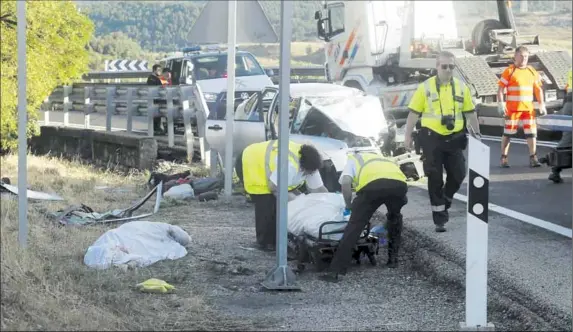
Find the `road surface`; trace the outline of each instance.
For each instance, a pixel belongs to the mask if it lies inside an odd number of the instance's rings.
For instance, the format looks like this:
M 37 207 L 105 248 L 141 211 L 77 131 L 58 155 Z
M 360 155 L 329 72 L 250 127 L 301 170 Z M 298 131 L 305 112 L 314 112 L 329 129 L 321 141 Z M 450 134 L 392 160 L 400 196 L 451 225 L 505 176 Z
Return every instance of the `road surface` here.
M 508 169 L 499 168 L 500 144 L 497 137 L 487 137 L 483 140 L 490 148 L 491 153 L 490 198 L 490 202 L 506 209 L 512 210 L 559 226 L 571 228 L 571 221 L 572 181 L 571 170 L 563 171 L 564 184 L 555 184 L 547 180 L 549 169 L 545 164 L 539 168 L 531 169 L 528 165 L 528 154 L 527 147 L 521 139 L 518 143 L 512 143 L 510 148 L 509 159 L 512 167 Z M 147 132 L 147 116 L 134 116 L 133 121 L 133 131 Z M 112 130 L 124 130 L 126 126 L 126 115 L 113 115 Z M 81 126 L 85 123 L 83 113 L 76 112 L 69 112 L 69 123 Z M 94 113 L 91 117 L 90 122 L 93 126 L 105 127 L 106 115 Z M 63 123 L 63 112 L 50 112 L 50 122 Z M 550 148 L 543 146 L 538 146 L 538 156 L 542 156 L 549 152 Z M 459 191 L 459 195 L 467 195 L 467 190 L 465 183 Z M 551 145 L 555 142 L 546 142 L 539 145 Z M 43 112 L 39 117 L 43 121 Z

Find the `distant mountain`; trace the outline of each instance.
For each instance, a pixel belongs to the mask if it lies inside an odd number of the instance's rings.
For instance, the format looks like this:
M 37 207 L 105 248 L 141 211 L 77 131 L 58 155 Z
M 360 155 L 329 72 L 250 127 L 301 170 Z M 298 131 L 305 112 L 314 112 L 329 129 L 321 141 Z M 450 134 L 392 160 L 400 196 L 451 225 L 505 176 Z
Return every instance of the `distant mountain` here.
M 177 2 L 167 1 L 77 1 L 78 8 L 89 16 L 95 24 L 96 29 L 95 36 L 100 37 L 115 32 L 121 32 L 138 43 L 144 50 L 153 52 L 170 51 L 186 46 L 190 43 L 186 38 L 206 1 L 181 1 Z M 314 18 L 314 12 L 320 8 L 321 1 L 294 1 L 293 41 L 316 41 L 316 22 Z M 276 32 L 280 32 L 280 1 L 260 1 Z M 223 16 L 221 20 L 227 20 Z

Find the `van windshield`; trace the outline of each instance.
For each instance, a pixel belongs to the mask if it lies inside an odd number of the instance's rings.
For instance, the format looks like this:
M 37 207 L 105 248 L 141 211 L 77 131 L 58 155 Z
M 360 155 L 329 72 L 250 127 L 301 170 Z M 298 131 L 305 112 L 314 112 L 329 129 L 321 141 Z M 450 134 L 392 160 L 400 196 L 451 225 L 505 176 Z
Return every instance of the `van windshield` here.
M 216 54 L 214 55 L 209 55 L 197 56 L 192 59 L 197 80 L 204 80 L 226 78 L 227 76 L 227 54 Z M 264 71 L 253 56 L 249 54 L 240 54 L 235 57 L 236 68 L 235 73 L 236 77 L 240 77 L 261 75 L 265 75 Z

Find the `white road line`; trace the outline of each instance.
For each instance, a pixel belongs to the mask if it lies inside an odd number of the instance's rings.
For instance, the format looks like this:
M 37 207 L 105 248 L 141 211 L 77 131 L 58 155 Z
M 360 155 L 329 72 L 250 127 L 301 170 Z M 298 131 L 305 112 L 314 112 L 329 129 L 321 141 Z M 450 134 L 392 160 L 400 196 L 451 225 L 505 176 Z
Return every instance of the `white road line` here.
M 489 210 L 535 226 L 539 227 L 552 232 L 556 233 L 569 238 L 573 238 L 573 231 L 565 227 L 560 226 L 544 220 L 515 211 L 489 202 Z M 467 196 L 457 193 L 454 196 L 454 198 L 467 204 Z M 418 182 L 416 183 L 411 183 L 412 186 L 426 190 L 428 185 Z
M 558 143 L 559 142 L 543 141 L 537 141 L 535 145 L 539 146 L 554 148 Z M 490 141 L 501 142 L 501 138 L 494 136 L 484 135 L 483 134 L 482 139 L 486 141 Z M 523 144 L 527 144 L 526 139 L 512 138 L 511 143 Z

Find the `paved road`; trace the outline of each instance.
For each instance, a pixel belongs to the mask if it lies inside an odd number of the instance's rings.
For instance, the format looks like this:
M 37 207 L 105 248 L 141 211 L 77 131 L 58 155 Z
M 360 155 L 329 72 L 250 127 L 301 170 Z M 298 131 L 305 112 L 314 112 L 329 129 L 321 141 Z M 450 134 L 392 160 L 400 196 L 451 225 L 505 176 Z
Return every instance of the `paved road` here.
M 511 167 L 507 169 L 500 168 L 499 164 L 501 153 L 500 142 L 487 139 L 483 141 L 490 147 L 490 202 L 503 207 L 568 228 L 572 227 L 572 213 L 571 209 L 572 193 L 572 173 L 570 169 L 562 171 L 564 182 L 560 184 L 555 184 L 547 179 L 550 169 L 545 165 L 539 168 L 532 168 L 528 167 L 529 156 L 527 144 L 521 144 L 511 143 L 509 157 Z M 549 147 L 538 146 L 538 156 L 542 156 L 551 151 Z M 465 183 L 458 193 L 462 195 L 467 195 L 467 188 Z
M 564 170 L 563 175 L 565 182 L 561 184 L 554 184 L 546 179 L 550 169 L 545 166 L 534 169 L 528 168 L 528 153 L 526 144 L 513 143 L 510 148 L 510 162 L 512 166 L 509 170 L 499 168 L 500 142 L 489 139 L 483 139 L 491 149 L 490 202 L 505 208 L 509 209 L 552 223 L 571 229 L 571 221 L 572 181 L 571 170 Z M 133 129 L 146 132 L 147 128 L 147 118 L 143 116 L 133 117 Z M 105 114 L 91 114 L 91 125 L 105 127 Z M 126 116 L 114 115 L 113 120 L 113 128 L 122 129 L 126 128 Z M 70 123 L 83 126 L 84 120 L 83 113 L 70 112 Z M 50 122 L 63 122 L 63 112 L 50 112 Z M 537 151 L 539 156 L 546 154 L 551 148 L 540 146 Z M 460 189 L 459 194 L 466 195 L 468 190 L 465 185 Z

